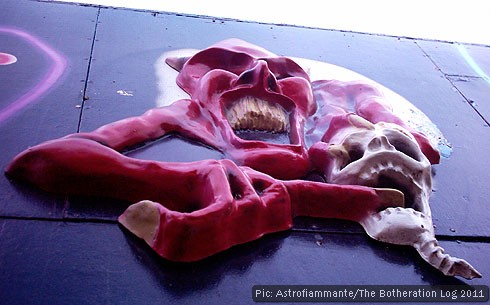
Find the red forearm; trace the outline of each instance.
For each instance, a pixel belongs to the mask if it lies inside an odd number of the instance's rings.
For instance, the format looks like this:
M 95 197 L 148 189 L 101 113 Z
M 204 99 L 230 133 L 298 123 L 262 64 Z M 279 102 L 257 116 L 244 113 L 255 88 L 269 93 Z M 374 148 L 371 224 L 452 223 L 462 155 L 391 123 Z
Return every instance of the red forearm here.
M 90 140 L 70 138 L 50 141 L 31 148 L 18 155 L 9 165 L 6 170 L 6 174 L 14 179 L 30 183 L 44 190 L 55 193 L 110 197 L 134 202 L 145 199 L 153 200 L 161 203 L 172 209 L 185 209 L 186 202 L 192 204 L 192 198 L 200 195 L 192 193 L 196 188 L 190 179 L 191 175 L 186 175 L 187 171 L 194 174 L 195 170 L 182 164 L 167 163 L 134 159 L 126 157 L 112 149 Z M 187 190 L 178 192 L 175 190 Z M 183 198 L 177 198 L 179 194 Z
M 339 185 L 316 182 L 298 180 L 284 181 L 291 199 L 291 205 L 293 217 L 300 216 L 305 216 L 327 218 L 334 218 L 354 221 L 358 221 L 366 216 L 370 213 L 374 213 L 384 208 L 391 206 L 403 206 L 403 194 L 393 190 L 388 191 L 361 186 L 353 185 Z
M 217 132 L 202 114 L 202 109 L 194 102 L 190 100 L 180 100 L 166 107 L 152 109 L 140 116 L 132 117 L 102 126 L 94 131 L 74 134 L 68 136 L 65 138 L 80 138 L 87 139 L 98 142 L 115 150 L 121 152 L 152 141 L 171 133 L 177 133 L 187 138 L 197 140 L 213 147 L 218 147 L 215 141 Z
M 89 139 L 98 142 L 115 150 L 120 151 L 136 146 L 163 136 L 168 133 L 173 132 L 177 123 L 174 117 L 179 115 L 178 111 L 186 101 L 183 101 L 169 107 L 152 109 L 140 116 L 127 118 L 116 122 L 105 125 L 91 132 L 78 133 L 67 136 L 67 138 L 80 138 Z

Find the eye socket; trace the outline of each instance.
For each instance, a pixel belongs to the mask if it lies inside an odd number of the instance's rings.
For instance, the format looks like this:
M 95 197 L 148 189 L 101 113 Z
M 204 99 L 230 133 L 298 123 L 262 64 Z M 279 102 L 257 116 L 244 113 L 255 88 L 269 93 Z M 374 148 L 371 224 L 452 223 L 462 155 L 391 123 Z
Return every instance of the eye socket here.
M 399 137 L 395 137 L 388 135 L 387 136 L 387 137 L 391 145 L 398 151 L 417 161 L 421 161 L 419 157 L 419 149 L 416 145 L 415 143 L 408 139 L 400 139 Z M 407 136 L 402 136 L 405 137 Z
M 270 71 L 273 73 L 277 80 L 283 79 L 291 77 L 300 77 L 305 79 L 309 81 L 310 80 L 308 75 L 305 70 L 295 62 L 289 58 L 285 57 L 270 57 L 268 58 L 263 58 L 259 59 L 267 62 Z
M 340 171 L 350 164 L 359 160 L 364 156 L 364 151 L 361 146 L 357 145 L 353 146 L 350 146 L 347 151 L 348 155 L 348 159 L 347 156 L 338 160 L 342 160 L 340 165 L 339 163 Z
M 236 83 L 236 85 L 247 84 L 251 83 L 253 80 L 253 70 L 246 70 L 248 71 L 245 71 L 241 74 L 240 74 L 238 79 Z
M 349 159 L 350 159 L 349 163 L 352 163 L 362 158 L 364 154 L 364 152 L 362 148 L 359 146 L 358 145 L 350 147 L 348 152 L 349 154 Z

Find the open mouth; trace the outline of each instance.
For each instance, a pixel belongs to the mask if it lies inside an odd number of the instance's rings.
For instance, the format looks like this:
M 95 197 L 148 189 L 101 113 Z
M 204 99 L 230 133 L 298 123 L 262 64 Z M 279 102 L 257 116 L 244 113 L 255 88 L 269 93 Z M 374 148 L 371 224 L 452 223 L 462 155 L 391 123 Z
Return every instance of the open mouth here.
M 236 135 L 246 140 L 256 140 L 278 142 L 289 141 L 290 124 L 289 123 L 289 114 L 281 105 L 274 103 L 252 96 L 245 96 L 231 103 L 229 107 L 225 110 L 225 116 L 234 131 Z
M 340 171 L 333 183 L 346 184 L 352 184 L 350 183 L 376 188 L 398 190 L 404 194 L 404 208 L 413 208 L 420 211 L 424 194 L 423 188 L 416 177 L 418 171 L 407 168 L 405 166 L 389 163 L 389 165 L 375 164 L 360 171 L 355 171 L 349 166 Z
M 404 178 L 406 177 L 395 178 L 385 174 L 380 174 L 377 179 L 377 183 L 372 186 L 376 188 L 395 189 L 401 191 L 404 195 L 404 205 L 406 208 L 411 207 L 413 208 L 416 204 L 414 199 L 418 197 L 415 191 L 410 189 L 407 185 L 407 183 L 411 183 Z

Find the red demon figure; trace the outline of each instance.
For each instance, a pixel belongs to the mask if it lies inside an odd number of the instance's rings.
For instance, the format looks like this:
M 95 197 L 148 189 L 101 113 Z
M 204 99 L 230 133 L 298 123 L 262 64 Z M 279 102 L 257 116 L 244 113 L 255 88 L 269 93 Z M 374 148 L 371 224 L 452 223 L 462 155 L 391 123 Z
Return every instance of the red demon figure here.
M 430 165 L 439 162 L 439 155 L 425 136 L 411 129 L 394 114 L 376 87 L 367 83 L 326 80 L 311 82 L 308 75 L 296 62 L 240 40 L 232 39 L 220 42 L 187 58 L 168 58 L 167 63 L 178 71 L 177 84 L 190 95 L 190 99 L 179 100 L 168 106 L 150 110 L 144 114 L 103 126 L 92 132 L 74 134 L 30 148 L 18 155 L 6 169 L 8 177 L 28 182 L 44 190 L 51 192 L 112 197 L 134 202 L 118 219 L 128 230 L 144 240 L 162 257 L 175 261 L 195 261 L 224 250 L 232 246 L 254 240 L 267 233 L 290 229 L 295 216 L 308 216 L 344 219 L 359 222 L 371 237 L 382 241 L 415 247 L 424 259 L 445 274 L 473 278 L 481 275 L 466 261 L 446 255 L 435 239 L 428 200 L 431 189 Z M 224 153 L 224 160 L 206 160 L 188 163 L 172 163 L 130 158 L 123 153 L 173 133 L 202 143 Z M 310 181 L 313 176 L 321 179 Z

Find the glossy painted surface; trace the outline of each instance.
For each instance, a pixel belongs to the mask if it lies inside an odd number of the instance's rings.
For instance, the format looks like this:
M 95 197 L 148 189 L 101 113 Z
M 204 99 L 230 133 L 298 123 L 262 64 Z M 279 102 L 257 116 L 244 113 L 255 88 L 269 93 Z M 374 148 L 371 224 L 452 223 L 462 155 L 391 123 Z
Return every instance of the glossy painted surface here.
M 28 148 L 14 158 L 5 171 L 7 177 L 33 185 L 43 190 L 57 194 L 95 196 L 118 199 L 134 203 L 117 219 L 125 228 L 144 240 L 161 256 L 172 261 L 190 262 L 202 259 L 239 244 L 249 242 L 269 233 L 290 229 L 295 216 L 305 216 L 351 220 L 361 223 L 371 238 L 395 244 L 414 246 L 425 260 L 447 275 L 458 275 L 469 279 L 482 276 L 463 260 L 450 258 L 438 245 L 434 235 L 428 198 L 432 191 L 430 163 L 439 163 L 439 153 L 424 135 L 414 130 L 392 111 L 400 103 L 410 104 L 402 98 L 384 96 L 385 88 L 370 80 L 359 80 L 356 74 L 341 82 L 332 70 L 333 79 L 323 78 L 313 81 L 304 69 L 290 58 L 278 56 L 256 45 L 235 38 L 221 41 L 188 57 L 169 57 L 164 61 L 178 72 L 176 83 L 190 98 L 172 101 L 168 106 L 149 110 L 142 115 L 128 118 L 102 126 L 94 131 L 73 134 Z M 132 158 L 123 154 L 137 147 L 147 146 L 172 133 L 201 143 L 222 152 L 228 160 L 170 163 Z M 290 139 L 285 143 L 266 142 L 263 138 L 245 139 L 240 137 L 243 131 L 283 133 Z M 323 175 L 326 184 L 301 180 L 313 174 Z M 132 91 L 117 90 L 118 95 L 132 96 Z M 399 190 L 383 189 L 388 184 Z M 322 63 L 313 62 L 311 69 Z M 383 207 L 397 208 L 381 211 Z
M 410 249 L 370 242 L 355 224 L 314 219 L 296 219 L 293 231 L 266 237 L 250 244 L 234 248 L 201 264 L 184 266 L 159 259 L 142 243 L 125 233 L 114 221 L 123 209 L 118 203 L 99 199 L 57 197 L 33 191 L 2 179 L 0 212 L 1 270 L 2 287 L 0 299 L 11 303 L 67 303 L 94 304 L 98 303 L 171 302 L 195 303 L 204 300 L 210 303 L 251 302 L 251 287 L 255 284 L 432 284 L 457 283 L 488 284 L 489 222 L 490 216 L 487 212 L 488 185 L 488 127 L 433 63 L 424 43 L 417 41 L 337 32 L 212 20 L 118 10 L 102 9 L 100 13 L 85 103 L 83 107 L 81 130 L 88 131 L 112 121 L 141 113 L 154 106 L 157 92 L 153 66 L 160 54 L 168 50 L 185 47 L 202 48 L 222 39 L 236 36 L 261 45 L 277 53 L 289 50 L 288 54 L 336 63 L 362 73 L 401 94 L 424 111 L 442 130 L 454 147 L 452 156 L 435 167 L 436 191 L 432 198 L 432 208 L 441 245 L 451 254 L 469 259 L 483 274 L 483 278 L 470 281 L 445 278 L 421 261 Z M 2 19 L 14 26 L 21 27 L 46 40 L 69 58 L 71 64 L 67 79 L 46 95 L 44 107 L 39 103 L 0 126 L 2 143 L 12 143 L 5 147 L 0 160 L 3 168 L 14 155 L 29 146 L 76 131 L 82 96 L 87 63 L 84 58 L 89 56 L 98 9 L 48 3 L 8 1 Z M 80 25 L 72 27 L 64 26 L 60 16 Z M 84 41 L 65 31 L 83 31 L 78 37 L 91 38 Z M 167 159 L 179 161 L 179 153 L 169 153 Z M 118 90 L 133 91 L 133 96 L 119 95 Z M 451 49 L 453 45 L 438 43 L 438 49 Z M 31 74 L 24 70 L 18 77 L 24 79 Z M 295 42 L 294 37 L 302 37 L 301 48 Z M 167 150 L 181 140 L 173 139 Z

